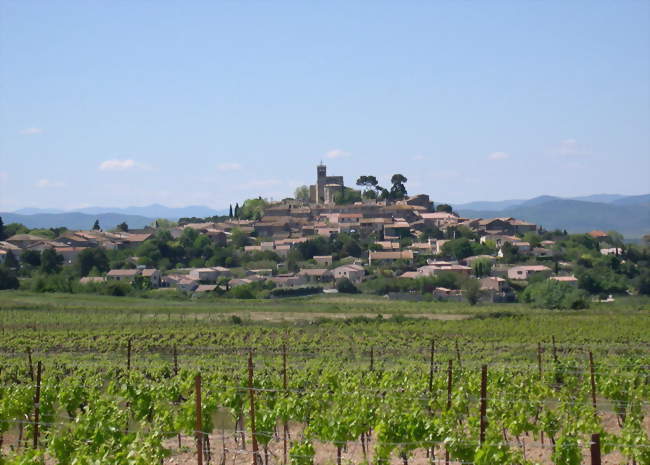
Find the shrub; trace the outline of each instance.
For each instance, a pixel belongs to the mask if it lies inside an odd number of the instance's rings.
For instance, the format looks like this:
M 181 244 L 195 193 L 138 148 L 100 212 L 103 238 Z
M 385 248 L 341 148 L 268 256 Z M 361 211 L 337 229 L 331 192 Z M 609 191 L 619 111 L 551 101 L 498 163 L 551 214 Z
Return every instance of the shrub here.
M 520 294 L 520 299 L 524 302 L 531 303 L 534 307 L 550 309 L 580 309 L 588 307 L 589 302 L 585 293 L 569 284 L 552 280 L 546 280 L 546 281 L 530 285 Z
M 116 281 L 109 281 L 104 285 L 102 290 L 105 295 L 116 296 L 126 296 L 133 293 L 133 289 L 131 285 L 122 282 Z
M 350 280 L 346 278 L 341 278 L 343 279 L 339 279 L 336 283 L 336 288 L 338 292 L 343 293 L 347 293 L 352 294 L 357 293 L 359 292 L 357 288 Z

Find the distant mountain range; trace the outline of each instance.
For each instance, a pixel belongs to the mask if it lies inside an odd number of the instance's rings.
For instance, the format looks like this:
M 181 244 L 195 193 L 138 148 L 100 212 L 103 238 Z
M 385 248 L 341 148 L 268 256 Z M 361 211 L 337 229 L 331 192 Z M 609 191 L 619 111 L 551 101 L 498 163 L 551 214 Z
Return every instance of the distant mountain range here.
M 591 196 L 568 199 L 551 196 L 542 196 L 526 200 L 511 200 L 492 202 L 476 202 L 454 205 L 454 210 L 464 217 L 513 217 L 535 223 L 549 230 L 556 229 L 566 229 L 569 233 L 584 232 L 596 229 L 608 231 L 615 230 L 621 233 L 627 238 L 638 238 L 650 232 L 650 194 L 631 196 L 626 196 L 611 194 L 600 194 Z
M 228 214 L 228 210 L 217 210 L 202 206 L 193 206 L 174 208 L 156 204 L 150 206 L 118 208 L 120 207 L 88 207 L 71 211 L 52 209 L 24 208 L 11 212 L 0 213 L 4 223 L 8 224 L 14 222 L 21 223 L 30 228 L 45 228 L 65 226 L 70 229 L 91 229 L 95 220 L 99 220 L 100 226 L 104 229 L 111 229 L 125 221 L 130 227 L 135 229 L 142 228 L 152 223 L 159 218 L 169 219 L 175 221 L 183 217 L 205 217 Z
M 478 201 L 461 204 L 454 204 L 454 209 L 460 211 L 466 210 L 487 211 L 498 211 L 517 206 L 527 205 L 530 206 L 547 202 L 553 200 L 571 200 L 619 205 L 629 205 L 650 203 L 650 194 L 629 196 L 617 194 L 594 194 L 596 195 L 567 198 L 546 195 L 533 198 L 534 199 L 518 199 L 495 201 Z

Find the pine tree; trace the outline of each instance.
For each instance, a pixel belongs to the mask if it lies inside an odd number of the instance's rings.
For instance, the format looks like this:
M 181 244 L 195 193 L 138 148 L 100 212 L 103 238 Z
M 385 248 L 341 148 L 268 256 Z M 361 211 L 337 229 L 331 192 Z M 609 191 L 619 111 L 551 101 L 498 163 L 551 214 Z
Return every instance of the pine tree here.
M 240 209 L 238 203 L 236 203 L 234 213 L 235 218 L 239 218 L 239 211 Z
M 97 218 L 94 224 L 92 229 L 95 230 L 100 230 L 101 228 L 99 222 L 99 221 Z
M 229 218 L 232 219 L 233 217 L 233 209 L 232 204 L 230 204 L 229 209 Z
M 6 235 L 3 221 L 1 216 L 0 219 L 0 241 L 4 241 L 6 239 Z

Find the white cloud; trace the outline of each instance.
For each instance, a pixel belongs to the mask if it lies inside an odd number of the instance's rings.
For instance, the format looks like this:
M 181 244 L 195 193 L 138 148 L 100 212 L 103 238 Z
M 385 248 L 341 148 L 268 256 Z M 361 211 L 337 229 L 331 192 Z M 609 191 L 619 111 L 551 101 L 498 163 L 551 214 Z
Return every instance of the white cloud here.
M 578 143 L 577 139 L 565 139 L 554 149 L 554 153 L 564 156 L 570 157 L 575 156 L 583 156 L 590 155 L 591 151 L 585 147 Z
M 228 162 L 229 163 L 224 163 L 217 165 L 217 171 L 224 172 L 228 172 L 241 170 L 242 169 L 242 165 L 238 163 Z
M 502 160 L 510 158 L 510 154 L 503 152 L 493 152 L 489 154 L 487 158 L 492 161 Z
M 19 134 L 24 135 L 35 135 L 43 133 L 43 129 L 42 128 L 30 127 L 31 128 L 26 128 L 20 131 L 19 130 Z
M 65 183 L 58 181 L 53 181 L 46 179 L 41 179 L 36 183 L 36 187 L 41 188 L 60 188 L 65 187 Z
M 332 149 L 325 154 L 325 157 L 329 159 L 346 158 L 351 156 L 351 154 L 350 153 L 340 149 Z
M 148 169 L 152 168 L 145 164 L 137 162 L 132 159 L 111 159 L 103 162 L 99 165 L 99 170 L 104 171 L 122 171 L 134 169 L 138 168 L 141 169 Z

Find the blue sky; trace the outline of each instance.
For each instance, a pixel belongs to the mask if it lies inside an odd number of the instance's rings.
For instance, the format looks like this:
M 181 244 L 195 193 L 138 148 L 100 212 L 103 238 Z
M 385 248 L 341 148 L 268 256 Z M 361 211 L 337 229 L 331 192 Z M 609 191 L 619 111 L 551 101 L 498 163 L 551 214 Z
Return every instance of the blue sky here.
M 531 197 L 542 194 L 568 196 L 602 193 L 642 194 L 650 192 L 650 9 L 648 1 L 528 1 L 285 2 L 59 1 L 0 0 L 0 211 L 28 206 L 74 208 L 90 205 L 113 206 L 142 205 L 157 202 L 172 206 L 199 204 L 220 208 L 255 194 L 278 199 L 291 194 L 296 186 L 313 182 L 316 164 L 322 159 L 332 174 L 342 174 L 349 185 L 361 174 L 373 174 L 385 180 L 398 171 L 406 176 L 409 193 L 429 192 L 433 200 L 457 202 Z

